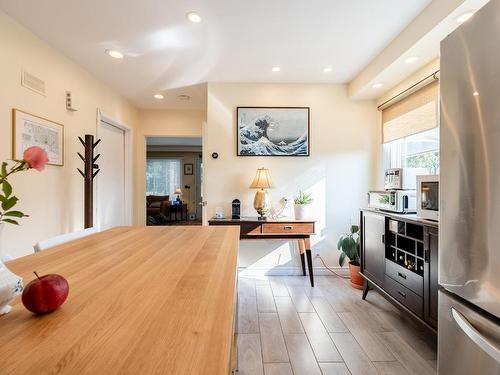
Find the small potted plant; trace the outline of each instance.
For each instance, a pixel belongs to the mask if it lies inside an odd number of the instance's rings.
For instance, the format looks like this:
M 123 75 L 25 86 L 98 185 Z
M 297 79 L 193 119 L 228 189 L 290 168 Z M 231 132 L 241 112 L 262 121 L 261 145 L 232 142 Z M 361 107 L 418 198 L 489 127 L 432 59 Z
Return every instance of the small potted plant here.
M 358 289 L 363 289 L 363 279 L 360 273 L 360 243 L 359 226 L 352 224 L 350 233 L 341 235 L 339 239 L 337 247 L 341 252 L 339 259 L 339 265 L 343 268 L 346 258 L 349 258 L 349 266 L 351 281 L 351 286 Z
M 299 191 L 299 195 L 294 199 L 294 207 L 295 217 L 297 220 L 301 220 L 310 218 L 309 213 L 309 207 L 313 200 L 314 199 L 310 196 L 313 194 L 309 193 L 305 193 L 301 191 Z

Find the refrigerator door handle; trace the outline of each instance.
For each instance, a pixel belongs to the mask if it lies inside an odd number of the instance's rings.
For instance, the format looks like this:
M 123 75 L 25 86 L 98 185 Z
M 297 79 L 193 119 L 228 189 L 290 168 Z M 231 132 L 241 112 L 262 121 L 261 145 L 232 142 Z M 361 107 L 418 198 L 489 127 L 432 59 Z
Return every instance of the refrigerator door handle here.
M 451 308 L 451 312 L 454 319 L 457 324 L 468 337 L 487 354 L 499 363 L 500 363 L 500 349 L 498 348 L 473 327 L 467 319 L 459 312 L 453 308 Z

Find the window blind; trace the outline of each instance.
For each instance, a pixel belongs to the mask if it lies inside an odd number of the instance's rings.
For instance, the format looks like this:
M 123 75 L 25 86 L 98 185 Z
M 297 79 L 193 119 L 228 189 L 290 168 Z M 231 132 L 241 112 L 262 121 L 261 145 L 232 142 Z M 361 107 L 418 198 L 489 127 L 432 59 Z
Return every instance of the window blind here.
M 383 143 L 389 142 L 428 130 L 438 126 L 439 96 L 439 85 L 438 80 L 420 89 L 396 103 L 382 110 Z

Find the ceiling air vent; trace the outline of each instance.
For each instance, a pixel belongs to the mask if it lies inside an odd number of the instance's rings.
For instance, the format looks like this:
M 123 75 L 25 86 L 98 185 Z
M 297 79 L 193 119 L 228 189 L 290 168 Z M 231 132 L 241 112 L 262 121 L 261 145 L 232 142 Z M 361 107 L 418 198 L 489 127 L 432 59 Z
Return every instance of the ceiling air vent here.
M 21 85 L 35 92 L 44 96 L 45 96 L 46 91 L 46 86 L 44 81 L 37 77 L 25 71 L 22 74 L 22 80 Z

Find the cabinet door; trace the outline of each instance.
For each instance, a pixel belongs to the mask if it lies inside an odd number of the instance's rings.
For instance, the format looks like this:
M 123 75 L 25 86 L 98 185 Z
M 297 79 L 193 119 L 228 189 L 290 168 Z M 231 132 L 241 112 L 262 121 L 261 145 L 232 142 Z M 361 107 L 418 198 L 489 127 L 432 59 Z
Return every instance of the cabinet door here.
M 385 245 L 384 241 L 385 231 L 385 216 L 366 212 L 363 215 L 363 242 L 362 273 L 366 276 L 373 282 L 381 286 L 383 285 L 385 270 Z
M 437 328 L 438 314 L 438 229 L 431 227 L 425 227 L 425 260 L 426 264 L 424 278 L 424 310 L 425 312 L 424 317 L 427 322 Z

